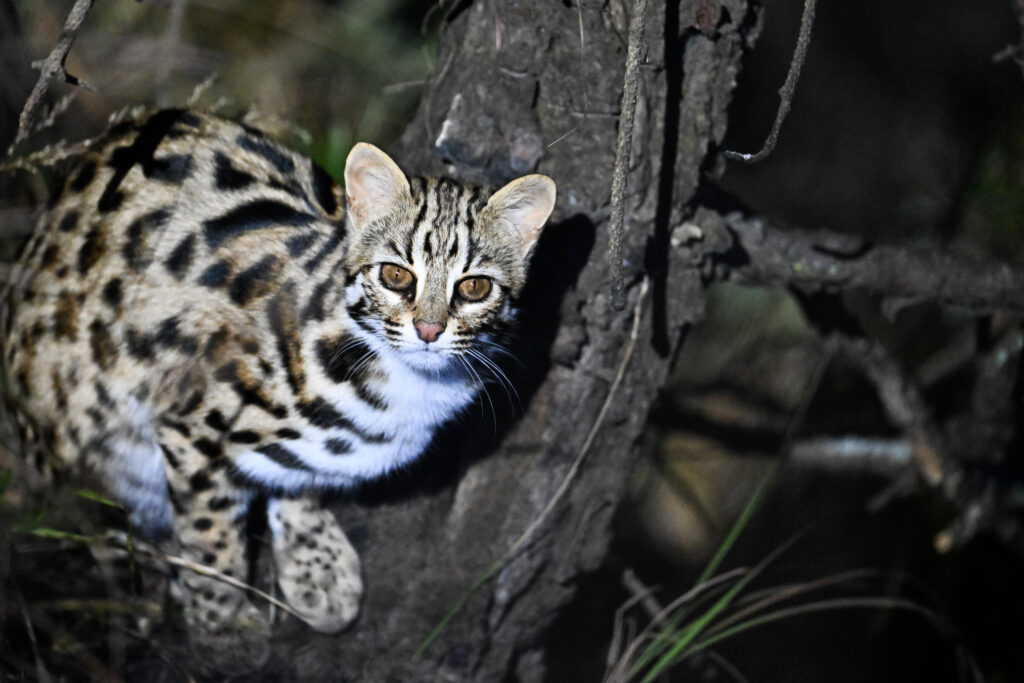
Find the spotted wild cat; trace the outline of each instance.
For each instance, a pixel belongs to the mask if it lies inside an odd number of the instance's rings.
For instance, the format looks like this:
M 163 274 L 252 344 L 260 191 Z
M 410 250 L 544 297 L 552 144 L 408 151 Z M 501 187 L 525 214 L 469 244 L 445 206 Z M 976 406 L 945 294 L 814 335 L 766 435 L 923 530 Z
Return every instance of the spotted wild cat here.
M 505 342 L 533 246 L 555 203 L 555 183 L 540 174 L 517 179 L 494 193 L 445 179 L 407 178 L 390 158 L 372 145 L 357 144 L 347 159 L 344 191 L 318 166 L 244 125 L 188 111 L 167 110 L 112 127 L 81 159 L 26 246 L 4 300 L 3 355 L 7 377 L 46 451 L 64 468 L 83 467 L 96 474 L 130 511 L 134 524 L 191 560 L 244 580 L 247 568 L 244 518 L 256 494 L 266 494 L 277 579 L 286 601 L 317 631 L 336 632 L 355 618 L 362 589 L 357 556 L 333 516 L 314 503 L 315 493 L 382 476 L 419 456 L 438 428 L 470 403 L 479 389 L 471 358 Z M 215 579 L 183 571 L 186 617 L 194 646 L 216 654 L 253 643 L 238 659 L 259 657 L 270 631 L 265 618 L 241 591 Z

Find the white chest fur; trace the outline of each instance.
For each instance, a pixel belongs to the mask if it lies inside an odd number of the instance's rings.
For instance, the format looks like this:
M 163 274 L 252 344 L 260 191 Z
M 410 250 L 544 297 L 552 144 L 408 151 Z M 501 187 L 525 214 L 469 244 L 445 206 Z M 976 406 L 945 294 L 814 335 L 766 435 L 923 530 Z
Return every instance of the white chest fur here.
M 285 464 L 271 454 L 255 450 L 242 453 L 235 463 L 246 475 L 266 485 L 285 490 L 297 490 L 312 487 L 333 488 L 350 486 L 358 482 L 380 477 L 414 460 L 428 447 L 436 429 L 456 415 L 472 401 L 477 389 L 459 369 L 434 373 L 413 369 L 391 349 L 379 349 L 378 362 L 384 380 L 375 386 L 387 408 L 382 409 L 358 400 L 350 384 L 338 384 L 322 387 L 321 395 L 350 423 L 349 427 L 319 427 L 307 425 L 300 430 L 301 438 L 282 442 L 280 447 L 287 451 L 289 462 Z

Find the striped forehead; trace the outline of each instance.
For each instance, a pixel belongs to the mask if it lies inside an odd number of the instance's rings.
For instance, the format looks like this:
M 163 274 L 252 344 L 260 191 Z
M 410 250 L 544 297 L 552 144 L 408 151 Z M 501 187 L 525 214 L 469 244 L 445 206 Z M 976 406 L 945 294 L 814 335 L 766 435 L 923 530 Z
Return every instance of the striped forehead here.
M 478 188 L 463 185 L 447 179 L 423 178 L 414 180 L 411 185 L 415 215 L 409 240 L 410 255 L 417 264 L 430 263 L 451 268 L 459 265 L 468 266 L 467 257 L 473 250 L 475 218 L 482 205 L 479 201 L 480 192 Z

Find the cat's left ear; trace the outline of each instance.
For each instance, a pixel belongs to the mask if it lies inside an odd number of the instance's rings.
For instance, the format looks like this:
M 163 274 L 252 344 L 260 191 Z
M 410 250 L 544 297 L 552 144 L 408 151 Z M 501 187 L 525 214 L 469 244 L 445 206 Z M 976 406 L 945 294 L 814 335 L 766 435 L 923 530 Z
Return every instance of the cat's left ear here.
M 512 181 L 493 194 L 487 203 L 485 211 L 490 212 L 493 217 L 510 227 L 521 241 L 524 254 L 530 253 L 555 205 L 556 195 L 556 186 L 552 179 L 547 176 L 539 174 L 532 174 Z
M 358 143 L 352 149 L 347 157 L 345 171 L 345 189 L 353 224 L 357 229 L 390 213 L 398 202 L 410 201 L 411 191 L 407 178 L 395 162 L 386 154 L 378 148 L 368 143 Z

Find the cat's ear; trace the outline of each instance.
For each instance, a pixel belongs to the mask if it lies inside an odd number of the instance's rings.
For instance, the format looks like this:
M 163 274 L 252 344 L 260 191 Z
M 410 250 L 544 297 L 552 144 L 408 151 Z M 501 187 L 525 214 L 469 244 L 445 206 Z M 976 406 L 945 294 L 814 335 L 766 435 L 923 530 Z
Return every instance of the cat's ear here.
M 514 180 L 494 193 L 487 203 L 485 210 L 491 213 L 493 217 L 510 227 L 520 240 L 525 254 L 530 253 L 555 205 L 556 195 L 556 186 L 552 179 L 545 175 L 533 174 Z
M 391 212 L 399 201 L 409 201 L 411 193 L 407 178 L 393 160 L 377 147 L 367 143 L 358 143 L 352 149 L 347 157 L 345 171 L 345 189 L 353 225 L 358 228 Z

